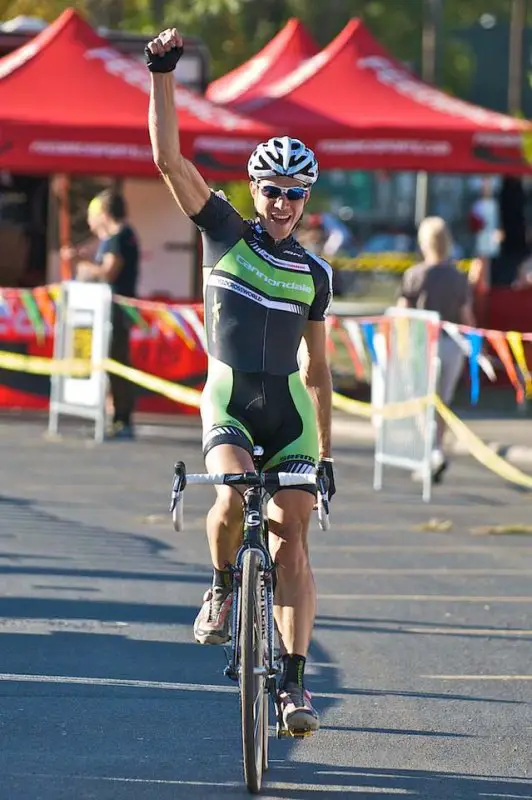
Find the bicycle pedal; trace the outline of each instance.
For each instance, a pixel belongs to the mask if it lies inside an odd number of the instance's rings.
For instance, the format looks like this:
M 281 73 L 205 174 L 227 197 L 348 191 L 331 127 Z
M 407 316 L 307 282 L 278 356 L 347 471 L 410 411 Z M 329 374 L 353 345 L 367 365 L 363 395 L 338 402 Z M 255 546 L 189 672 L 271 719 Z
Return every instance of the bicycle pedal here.
M 277 723 L 276 731 L 278 739 L 285 738 L 289 738 L 302 739 L 313 735 L 314 731 L 310 730 L 292 731 L 283 725 L 282 727 Z
M 305 738 L 313 735 L 314 731 L 310 730 L 302 731 L 291 731 L 287 730 L 287 735 L 293 738 L 299 739 L 300 738 Z

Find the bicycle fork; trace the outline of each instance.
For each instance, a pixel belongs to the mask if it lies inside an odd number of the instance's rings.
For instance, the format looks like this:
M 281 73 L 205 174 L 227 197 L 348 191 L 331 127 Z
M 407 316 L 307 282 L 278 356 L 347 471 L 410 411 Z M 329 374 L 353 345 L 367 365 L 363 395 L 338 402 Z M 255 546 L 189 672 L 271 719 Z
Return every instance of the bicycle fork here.
M 260 604 L 261 630 L 262 639 L 267 643 L 267 651 L 264 665 L 266 684 L 268 689 L 275 698 L 275 691 L 273 685 L 279 669 L 274 656 L 275 640 L 273 606 L 273 567 L 265 565 L 264 555 L 261 551 L 262 563 L 261 570 L 262 574 Z M 241 584 L 242 577 L 241 562 L 241 553 L 239 553 L 236 560 L 236 566 L 231 568 L 233 589 L 232 606 L 231 641 L 231 654 L 229 662 L 224 671 L 224 675 L 235 681 L 239 679 L 240 654 L 239 649 L 240 628 Z

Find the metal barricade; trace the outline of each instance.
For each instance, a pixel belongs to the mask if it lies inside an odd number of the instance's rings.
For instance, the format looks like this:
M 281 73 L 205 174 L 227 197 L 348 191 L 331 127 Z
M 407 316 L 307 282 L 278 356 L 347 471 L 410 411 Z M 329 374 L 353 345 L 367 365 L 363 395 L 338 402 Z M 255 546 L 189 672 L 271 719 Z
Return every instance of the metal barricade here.
M 380 381 L 379 390 L 373 395 L 376 436 L 374 474 L 374 490 L 382 490 L 384 466 L 406 469 L 419 474 L 423 489 L 423 500 L 429 502 L 431 495 L 431 457 L 435 434 L 435 408 L 434 401 L 439 373 L 439 313 L 394 307 L 387 310 L 384 332 L 386 346 L 379 349 L 384 362 L 378 365 Z M 389 416 L 384 412 L 392 406 L 397 406 L 394 413 Z M 406 405 L 402 411 L 399 404 L 411 403 L 411 410 Z
M 93 367 L 90 373 L 82 377 L 65 374 L 52 374 L 48 432 L 57 435 L 60 414 L 89 419 L 95 422 L 95 441 L 103 442 L 105 434 L 107 376 L 100 366 L 108 356 L 110 343 L 112 295 L 110 287 L 105 283 L 63 282 L 56 316 L 54 348 L 54 359 L 59 360 L 79 359 L 89 361 Z

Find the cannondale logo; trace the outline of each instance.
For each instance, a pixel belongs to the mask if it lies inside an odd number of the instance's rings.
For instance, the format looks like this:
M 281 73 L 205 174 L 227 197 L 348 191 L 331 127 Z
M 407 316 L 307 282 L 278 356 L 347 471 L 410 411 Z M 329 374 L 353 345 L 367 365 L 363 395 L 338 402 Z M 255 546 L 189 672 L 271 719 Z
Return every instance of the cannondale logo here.
M 239 253 L 236 258 L 237 262 L 247 270 L 257 276 L 262 281 L 271 286 L 303 292 L 308 294 L 312 292 L 312 288 L 306 285 L 297 283 L 293 281 L 287 281 L 277 280 L 265 274 L 257 267 L 249 262 L 242 256 Z

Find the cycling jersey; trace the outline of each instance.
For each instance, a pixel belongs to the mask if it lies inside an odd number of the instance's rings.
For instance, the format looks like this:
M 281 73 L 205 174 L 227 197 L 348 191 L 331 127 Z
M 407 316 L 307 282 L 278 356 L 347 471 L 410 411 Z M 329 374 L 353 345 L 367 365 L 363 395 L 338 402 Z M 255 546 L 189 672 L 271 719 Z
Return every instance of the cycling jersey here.
M 297 353 L 307 321 L 324 321 L 332 294 L 332 270 L 328 264 L 306 250 L 292 237 L 276 243 L 257 221 L 246 220 L 223 198 L 213 193 L 199 214 L 191 217 L 202 233 L 203 247 L 205 322 L 209 359 L 208 376 L 202 399 L 201 409 L 204 426 L 204 452 L 221 443 L 237 444 L 252 453 L 253 444 L 260 444 L 265 450 L 263 469 L 279 468 L 303 471 L 312 469 L 318 457 L 317 431 L 314 407 L 299 377 Z

